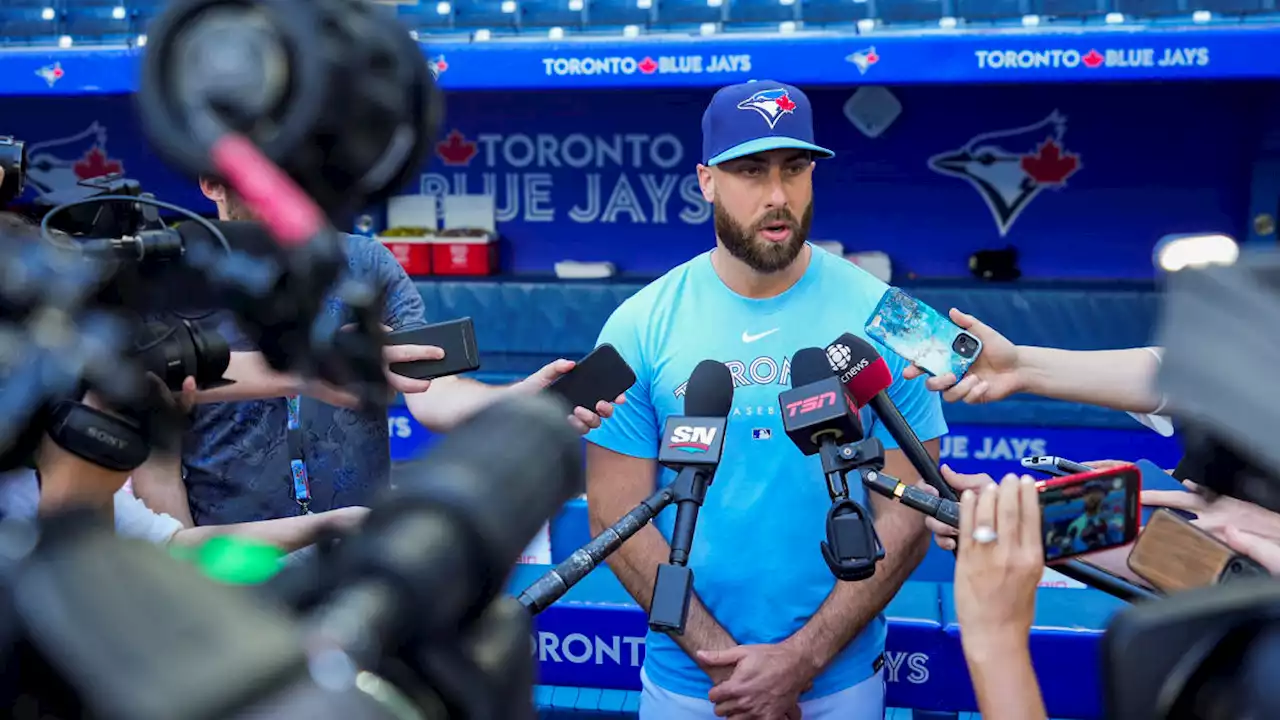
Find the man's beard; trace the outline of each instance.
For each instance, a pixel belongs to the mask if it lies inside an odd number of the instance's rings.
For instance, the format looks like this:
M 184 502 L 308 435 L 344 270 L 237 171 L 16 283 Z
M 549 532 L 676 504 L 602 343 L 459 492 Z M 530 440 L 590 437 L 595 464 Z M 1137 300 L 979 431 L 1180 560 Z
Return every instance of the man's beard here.
M 808 237 L 812 220 L 813 206 L 812 201 L 799 221 L 789 210 L 781 209 L 771 212 L 747 229 L 732 218 L 718 203 L 714 204 L 714 223 L 717 236 L 729 253 L 755 271 L 764 274 L 771 274 L 789 267 L 801 252 Z M 786 223 L 792 233 L 786 242 L 778 243 L 756 239 L 756 235 L 767 226 Z

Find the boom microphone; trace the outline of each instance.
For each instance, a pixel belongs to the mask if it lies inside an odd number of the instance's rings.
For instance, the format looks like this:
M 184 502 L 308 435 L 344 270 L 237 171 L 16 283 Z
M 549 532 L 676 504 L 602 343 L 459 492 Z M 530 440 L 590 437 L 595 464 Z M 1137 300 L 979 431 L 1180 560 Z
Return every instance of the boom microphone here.
M 936 463 L 886 392 L 893 382 L 892 373 L 879 353 L 866 341 L 850 333 L 845 333 L 826 349 L 832 370 L 838 374 L 839 380 L 852 396 L 858 406 L 870 405 L 913 467 L 927 483 L 935 488 L 943 499 L 958 501 L 957 496 L 943 478 Z
M 705 359 L 695 368 L 686 387 L 685 402 L 686 415 L 667 418 L 658 460 L 662 465 L 679 473 L 672 485 L 677 512 L 671 537 L 669 564 L 659 564 L 650 606 L 649 627 L 656 631 L 679 635 L 683 634 L 693 590 L 693 574 L 687 563 L 696 527 L 698 512 L 721 458 L 726 422 L 732 407 L 733 381 L 731 373 L 724 364 Z

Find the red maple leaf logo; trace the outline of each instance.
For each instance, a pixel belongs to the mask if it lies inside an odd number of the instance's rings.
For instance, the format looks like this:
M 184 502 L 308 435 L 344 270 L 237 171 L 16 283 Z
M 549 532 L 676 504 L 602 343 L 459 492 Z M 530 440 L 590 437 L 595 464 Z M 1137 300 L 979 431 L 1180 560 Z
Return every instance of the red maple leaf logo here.
M 435 60 L 435 65 L 437 73 L 440 74 L 444 73 L 448 68 L 449 66 L 443 57 L 441 57 Z
M 436 144 L 436 154 L 446 166 L 467 166 L 478 152 L 477 143 L 467 140 L 465 135 L 456 129 L 452 129 L 445 140 Z
M 1088 68 L 1096 68 L 1102 65 L 1105 59 L 1105 57 L 1095 49 L 1091 49 L 1088 53 L 1081 57 L 1083 62 Z
M 124 168 L 120 161 L 111 159 L 100 147 L 94 147 L 85 153 L 82 159 L 74 163 L 73 170 L 78 178 L 82 180 L 122 173 Z
M 651 74 L 656 71 L 658 64 L 650 57 L 647 56 L 637 64 L 642 73 L 647 74 Z
M 776 104 L 779 109 L 784 112 L 791 112 L 797 107 L 796 103 L 789 98 L 789 96 L 784 94 L 775 101 Z
M 1063 147 L 1050 136 L 1039 146 L 1036 153 L 1023 156 L 1020 161 L 1021 168 L 1039 185 L 1060 186 L 1079 169 L 1080 159 L 1078 154 L 1063 152 Z
M 877 63 L 879 59 L 879 55 L 874 50 L 865 54 L 865 62 L 869 65 L 873 65 Z

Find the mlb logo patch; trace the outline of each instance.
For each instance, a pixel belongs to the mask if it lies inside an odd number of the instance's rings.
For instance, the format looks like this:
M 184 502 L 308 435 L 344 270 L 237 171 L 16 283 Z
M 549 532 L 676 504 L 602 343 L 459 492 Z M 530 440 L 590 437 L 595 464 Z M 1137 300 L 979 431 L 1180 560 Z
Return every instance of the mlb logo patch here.
M 752 438 L 755 440 L 769 440 L 772 436 L 771 430 L 767 428 L 756 428 L 752 430 Z

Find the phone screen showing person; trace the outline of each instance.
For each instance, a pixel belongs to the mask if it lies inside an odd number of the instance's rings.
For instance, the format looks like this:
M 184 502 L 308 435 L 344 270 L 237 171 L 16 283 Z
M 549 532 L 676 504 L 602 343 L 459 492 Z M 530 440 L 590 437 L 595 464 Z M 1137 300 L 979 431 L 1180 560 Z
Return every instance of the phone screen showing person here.
M 1038 483 L 1042 510 L 1042 529 L 1046 562 L 1052 562 L 1126 545 L 1136 538 L 1139 528 L 1139 495 L 1141 487 L 1141 473 L 1134 465 L 1125 465 L 1068 476 Z

